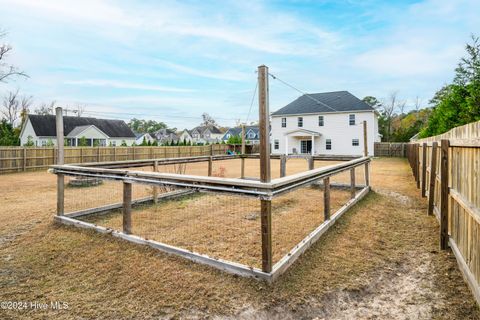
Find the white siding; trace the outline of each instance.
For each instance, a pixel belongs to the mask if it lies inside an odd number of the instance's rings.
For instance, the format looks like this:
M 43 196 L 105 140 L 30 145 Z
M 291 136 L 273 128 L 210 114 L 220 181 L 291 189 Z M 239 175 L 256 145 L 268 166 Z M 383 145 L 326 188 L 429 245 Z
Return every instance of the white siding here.
M 31 136 L 33 141 L 35 145 L 39 145 L 41 146 L 41 143 L 39 144 L 39 140 L 36 134 L 30 121 L 31 120 L 27 118 L 27 120 L 24 125 L 20 138 L 20 142 L 22 146 L 27 143 L 28 139 L 28 136 Z
M 346 113 L 329 113 L 306 115 L 276 116 L 272 117 L 271 126 L 271 137 L 272 147 L 275 140 L 279 140 L 279 150 L 272 149 L 272 153 L 277 154 L 285 153 L 286 141 L 285 133 L 298 129 L 303 129 L 318 132 L 322 135 L 314 139 L 314 154 L 347 155 L 363 155 L 363 120 L 367 121 L 367 129 L 368 147 L 369 155 L 373 155 L 374 146 L 374 142 L 378 140 L 378 119 L 374 112 L 348 112 Z M 290 155 L 295 147 L 297 153 L 301 153 L 300 140 L 311 140 L 310 136 L 303 139 L 288 136 L 288 152 Z M 349 125 L 349 114 L 355 114 L 356 125 Z M 332 150 L 326 150 L 326 139 L 331 139 L 332 143 Z M 323 115 L 324 119 L 324 126 L 319 126 L 318 119 L 319 115 Z M 298 116 L 303 117 L 303 128 L 298 128 Z M 285 128 L 281 127 L 281 118 L 287 118 L 287 125 Z M 352 146 L 352 139 L 359 139 L 359 146 Z

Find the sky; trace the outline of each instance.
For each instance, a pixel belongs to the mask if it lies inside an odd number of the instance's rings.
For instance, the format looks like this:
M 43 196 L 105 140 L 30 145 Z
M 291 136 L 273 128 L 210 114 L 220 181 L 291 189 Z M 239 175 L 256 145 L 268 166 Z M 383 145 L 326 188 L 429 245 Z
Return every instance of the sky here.
M 171 127 L 190 128 L 200 123 L 202 113 L 207 112 L 223 126 L 232 126 L 238 121 L 255 121 L 258 117 L 258 101 L 254 95 L 257 67 L 265 63 L 273 75 L 304 92 L 310 93 L 347 90 L 360 98 L 371 95 L 383 100 L 394 92 L 411 107 L 417 96 L 426 105 L 436 91 L 452 80 L 456 65 L 465 52 L 464 48 L 472 33 L 480 31 L 480 0 L 377 1 L 373 0 L 319 1 L 171 1 L 85 0 L 81 1 L 41 0 L 0 0 L 0 28 L 9 33 L 2 41 L 7 42 L 14 48 L 7 61 L 29 74 L 28 79 L 15 79 L 7 84 L 0 84 L 0 96 L 12 89 L 19 89 L 22 94 L 33 96 L 34 106 L 52 101 L 66 108 L 82 105 L 86 116 L 120 119 L 141 118 L 166 122 Z M 302 94 L 270 78 L 270 112 L 282 107 Z

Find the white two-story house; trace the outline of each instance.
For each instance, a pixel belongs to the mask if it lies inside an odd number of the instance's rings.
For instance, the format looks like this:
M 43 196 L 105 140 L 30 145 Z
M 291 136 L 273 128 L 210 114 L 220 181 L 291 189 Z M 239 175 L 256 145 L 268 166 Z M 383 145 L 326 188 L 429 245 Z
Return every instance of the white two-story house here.
M 271 115 L 271 149 L 273 154 L 305 154 L 328 155 L 362 155 L 364 150 L 363 143 L 363 121 L 367 121 L 367 139 L 369 155 L 373 155 L 374 147 L 374 142 L 380 142 L 380 136 L 378 132 L 378 115 L 373 108 L 347 91 L 308 94 L 303 95 Z

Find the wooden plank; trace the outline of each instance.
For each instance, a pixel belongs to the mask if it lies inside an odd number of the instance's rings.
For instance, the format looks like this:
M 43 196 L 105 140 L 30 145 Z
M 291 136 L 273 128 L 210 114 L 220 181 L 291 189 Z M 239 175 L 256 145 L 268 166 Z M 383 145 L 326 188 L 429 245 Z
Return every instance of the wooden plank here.
M 420 145 L 418 144 L 416 144 L 416 155 L 415 159 L 416 163 L 415 163 L 416 181 L 417 189 L 420 189 Z
M 429 185 L 428 206 L 428 215 L 432 215 L 433 213 L 435 190 L 436 175 L 437 175 L 436 171 L 437 157 L 437 148 L 438 144 L 439 143 L 435 142 L 432 145 L 432 149 L 430 169 L 430 181 Z
M 313 170 L 314 168 L 314 158 L 313 156 L 309 156 L 307 159 L 308 163 L 308 170 Z
M 272 240 L 271 217 L 271 200 L 264 200 L 260 200 L 261 204 L 261 228 L 262 250 L 262 271 L 268 273 L 272 272 Z
M 324 221 L 326 221 L 330 219 L 330 178 L 328 177 L 324 179 L 323 178 L 324 190 Z
M 445 251 L 448 247 L 448 208 L 449 186 L 449 140 L 441 140 L 441 185 L 440 183 L 441 192 L 440 225 L 440 248 Z
M 131 234 L 132 232 L 132 221 L 131 217 L 132 209 L 132 183 L 128 182 L 124 182 L 123 185 L 123 232 L 127 234 Z
M 364 156 L 367 157 L 368 155 L 368 147 L 367 130 L 367 121 L 363 121 L 363 138 L 364 152 Z
M 474 205 L 462 195 L 457 191 L 454 189 L 450 189 L 449 191 L 451 198 L 459 204 L 476 222 L 476 223 L 480 224 L 480 209 Z
M 58 165 L 63 165 L 64 163 L 64 130 L 63 115 L 63 111 L 61 107 L 58 107 L 54 110 L 56 110 L 56 124 L 57 146 L 58 152 L 57 156 L 58 156 L 56 163 Z
M 426 197 L 426 185 L 427 181 L 426 177 L 427 159 L 427 147 L 426 143 L 423 143 L 422 148 L 422 166 L 421 185 L 421 195 L 422 197 Z
M 463 277 L 467 283 L 478 305 L 480 305 L 480 288 L 479 284 L 476 279 L 475 276 L 470 269 L 454 240 L 451 238 L 449 238 L 449 244 L 451 249 L 455 256 L 461 272 Z

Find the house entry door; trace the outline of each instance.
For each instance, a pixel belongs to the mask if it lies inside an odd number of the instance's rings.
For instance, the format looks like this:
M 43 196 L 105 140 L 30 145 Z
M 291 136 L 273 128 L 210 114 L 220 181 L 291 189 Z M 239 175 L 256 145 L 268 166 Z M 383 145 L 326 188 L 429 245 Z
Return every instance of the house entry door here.
M 301 147 L 300 149 L 302 154 L 311 154 L 312 148 L 312 141 L 310 140 L 301 140 Z

